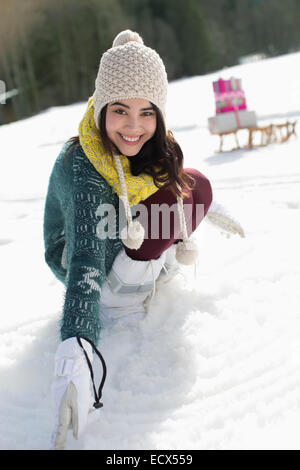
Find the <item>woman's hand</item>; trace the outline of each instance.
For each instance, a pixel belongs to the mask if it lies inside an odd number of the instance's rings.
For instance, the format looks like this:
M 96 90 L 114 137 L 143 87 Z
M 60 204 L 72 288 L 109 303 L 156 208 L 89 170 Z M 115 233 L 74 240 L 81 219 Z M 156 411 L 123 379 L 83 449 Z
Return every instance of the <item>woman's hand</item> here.
M 92 408 L 93 400 L 90 390 L 90 371 L 83 350 L 78 343 L 77 338 L 73 337 L 62 342 L 58 348 L 55 357 L 55 377 L 52 386 L 52 395 L 55 417 L 55 424 L 51 440 L 51 449 L 56 450 L 62 450 L 65 448 L 68 428 L 71 427 L 73 431 L 73 436 L 77 439 L 82 433 L 87 423 L 89 411 Z M 91 345 L 86 341 L 81 338 L 81 342 L 92 364 L 93 357 Z
M 228 237 L 232 234 L 238 234 L 241 238 L 245 238 L 245 234 L 243 229 L 241 225 L 228 211 L 224 206 L 217 202 L 213 201 L 207 213 L 205 220 L 209 222 L 213 225 L 221 230 L 221 232 L 225 232 Z

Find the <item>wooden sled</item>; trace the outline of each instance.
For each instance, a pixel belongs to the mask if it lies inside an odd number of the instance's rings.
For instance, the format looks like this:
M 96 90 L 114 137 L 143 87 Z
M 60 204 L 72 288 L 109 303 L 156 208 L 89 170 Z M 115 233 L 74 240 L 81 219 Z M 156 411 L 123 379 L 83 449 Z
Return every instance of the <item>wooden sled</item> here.
M 230 130 L 230 131 L 215 133 L 220 136 L 220 141 L 219 152 L 223 152 L 223 146 L 224 136 L 229 135 L 233 135 L 235 139 L 236 147 L 231 150 L 246 149 L 251 149 L 257 147 L 266 146 L 270 144 L 277 143 L 285 143 L 293 134 L 296 138 L 297 136 L 295 128 L 297 121 L 291 122 L 287 121 L 286 123 L 280 124 L 270 124 L 266 126 L 259 126 Z M 248 140 L 246 146 L 240 146 L 238 138 L 238 132 L 248 130 Z M 260 139 L 259 144 L 255 143 L 255 136 L 260 133 Z

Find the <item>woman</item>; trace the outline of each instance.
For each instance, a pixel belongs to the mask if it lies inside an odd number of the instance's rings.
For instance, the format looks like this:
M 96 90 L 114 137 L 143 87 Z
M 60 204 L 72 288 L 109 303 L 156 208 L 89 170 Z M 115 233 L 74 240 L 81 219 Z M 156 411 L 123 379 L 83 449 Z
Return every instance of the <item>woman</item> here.
M 183 156 L 180 148 L 170 132 L 165 131 L 165 109 L 168 83 L 164 64 L 157 53 L 144 45 L 139 35 L 127 30 L 117 36 L 112 47 L 101 58 L 94 94 L 89 100 L 86 112 L 79 126 L 79 135 L 66 143 L 56 161 L 50 177 L 45 207 L 44 225 L 45 259 L 55 275 L 66 287 L 61 328 L 61 342 L 55 355 L 55 371 L 52 392 L 55 414 L 55 423 L 52 439 L 52 449 L 64 449 L 68 426 L 72 424 L 74 437 L 78 437 L 86 426 L 91 403 L 90 388 L 92 373 L 93 350 L 102 358 L 95 346 L 99 339 L 100 327 L 107 321 L 132 321 L 145 315 L 147 299 L 151 296 L 157 280 L 164 278 L 165 271 L 176 272 L 177 262 L 192 264 L 197 256 L 196 247 L 188 238 L 207 213 L 212 200 L 212 192 L 209 180 L 196 169 L 183 170 Z M 93 382 L 96 408 L 102 406 L 100 402 L 102 383 L 98 395 Z M 163 206 L 168 212 L 160 213 L 158 209 Z

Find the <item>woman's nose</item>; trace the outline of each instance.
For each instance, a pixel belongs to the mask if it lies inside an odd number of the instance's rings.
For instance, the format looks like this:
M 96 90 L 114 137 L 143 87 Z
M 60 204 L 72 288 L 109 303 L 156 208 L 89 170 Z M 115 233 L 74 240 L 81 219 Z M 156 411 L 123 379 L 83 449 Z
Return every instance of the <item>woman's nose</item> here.
M 139 117 L 137 116 L 132 115 L 128 117 L 126 125 L 129 129 L 137 129 L 139 126 Z

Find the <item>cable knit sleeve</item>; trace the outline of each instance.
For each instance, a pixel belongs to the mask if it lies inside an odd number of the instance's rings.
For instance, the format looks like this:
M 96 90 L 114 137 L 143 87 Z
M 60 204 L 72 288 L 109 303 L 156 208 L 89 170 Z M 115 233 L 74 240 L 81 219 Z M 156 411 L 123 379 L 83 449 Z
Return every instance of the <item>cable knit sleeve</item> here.
M 67 155 L 67 170 L 65 169 L 57 176 L 58 180 L 56 184 L 57 192 L 55 196 L 60 202 L 64 224 L 64 259 L 63 264 L 66 269 L 66 275 L 64 281 L 66 287 L 61 325 L 61 340 L 78 335 L 88 338 L 97 344 L 100 332 L 100 321 L 99 317 L 101 289 L 115 257 L 122 247 L 122 243 L 118 237 L 118 217 L 115 217 L 115 237 L 99 237 L 97 227 L 102 218 L 107 215 L 98 210 L 104 204 L 113 209 L 112 213 L 117 215 L 118 198 L 104 179 L 99 174 L 85 156 L 81 147 L 78 147 Z M 63 182 L 70 181 L 65 188 Z
M 44 239 L 44 246 L 45 250 L 44 255 L 46 262 L 56 278 L 65 283 L 66 271 L 61 262 L 63 252 L 65 244 L 64 225 L 65 227 L 65 204 L 66 200 L 64 196 L 65 192 L 67 194 L 70 186 L 71 176 L 64 173 L 62 161 L 65 149 L 64 147 L 56 160 L 50 176 L 44 209 L 43 231 Z

